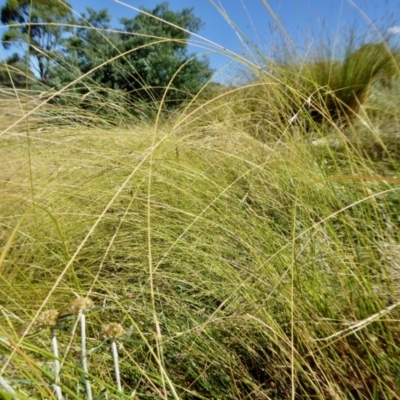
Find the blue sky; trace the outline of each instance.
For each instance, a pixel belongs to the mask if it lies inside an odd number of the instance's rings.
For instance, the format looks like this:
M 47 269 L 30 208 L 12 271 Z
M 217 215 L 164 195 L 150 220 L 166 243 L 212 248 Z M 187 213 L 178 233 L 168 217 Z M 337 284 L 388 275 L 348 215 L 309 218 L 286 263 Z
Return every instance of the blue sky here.
M 376 39 L 375 25 L 379 28 L 400 27 L 400 2 L 396 0 L 212 0 L 168 0 L 170 8 L 177 11 L 185 7 L 194 7 L 194 13 L 204 21 L 204 26 L 199 33 L 205 38 L 232 52 L 242 55 L 246 54 L 245 36 L 258 46 L 264 53 L 270 53 L 276 43 L 278 36 L 274 19 L 266 6 L 267 3 L 276 15 L 291 39 L 303 52 L 310 43 L 316 45 L 327 37 L 339 39 L 345 35 L 349 27 L 356 27 L 358 33 Z M 113 17 L 113 25 L 118 27 L 118 19 L 122 17 L 133 17 L 137 14 L 133 9 L 122 5 L 113 0 L 68 0 L 77 13 L 83 12 L 87 6 L 97 9 L 107 8 Z M 229 61 L 229 57 L 223 55 L 209 44 L 203 42 L 208 49 L 213 51 L 209 55 L 213 67 L 217 69 L 221 67 Z M 117 0 L 137 8 L 142 6 L 151 9 L 163 0 Z M 242 33 L 232 27 L 222 15 L 220 11 L 225 12 Z M 205 52 L 206 50 L 192 46 L 191 51 Z M 400 43 L 400 33 L 392 39 Z M 0 0 L 0 7 L 4 4 L 6 0 Z
M 301 45 L 307 39 L 318 41 L 324 34 L 333 37 L 339 37 L 344 34 L 346 27 L 356 26 L 360 34 L 368 31 L 369 35 L 373 35 L 373 25 L 385 29 L 391 26 L 400 26 L 400 1 L 394 0 L 263 0 L 168 0 L 170 8 L 177 11 L 185 7 L 193 7 L 195 15 L 201 18 L 204 23 L 204 27 L 199 33 L 206 38 L 235 53 L 244 54 L 244 35 L 266 52 L 270 51 L 277 37 L 274 31 L 274 21 L 265 4 L 267 3 L 279 19 L 286 31 L 296 44 Z M 135 11 L 112 0 L 69 0 L 76 11 L 81 12 L 87 6 L 98 9 L 107 8 L 113 16 L 116 24 L 119 17 L 135 17 Z M 117 0 L 131 6 L 138 8 L 142 6 L 152 9 L 163 0 Z M 234 24 L 242 30 L 244 34 L 240 39 L 238 34 L 216 8 L 224 10 Z M 225 57 L 214 55 L 212 59 L 213 66 L 219 67 L 227 61 Z

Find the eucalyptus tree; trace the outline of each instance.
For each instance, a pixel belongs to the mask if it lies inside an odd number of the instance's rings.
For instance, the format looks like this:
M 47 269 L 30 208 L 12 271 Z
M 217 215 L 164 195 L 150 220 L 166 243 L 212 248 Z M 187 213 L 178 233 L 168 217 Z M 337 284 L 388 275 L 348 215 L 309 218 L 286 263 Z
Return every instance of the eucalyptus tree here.
M 192 7 L 177 12 L 170 10 L 167 3 L 163 3 L 150 10 L 143 8 L 142 12 L 132 18 L 120 18 L 121 27 L 113 28 L 110 23 L 112 18 L 106 9 L 96 10 L 89 8 L 76 22 L 76 27 L 66 41 L 66 49 L 65 54 L 59 65 L 56 80 L 71 80 L 84 74 L 85 78 L 80 87 L 86 82 L 88 87 L 95 84 L 107 89 L 116 89 L 129 94 L 129 98 L 134 102 L 157 103 L 164 97 L 168 106 L 177 105 L 199 92 L 204 83 L 212 77 L 212 71 L 206 58 L 199 58 L 188 51 L 189 32 L 198 32 L 202 25 L 201 20 L 194 15 Z
M 8 29 L 4 33 L 2 39 L 3 46 L 7 49 L 13 46 L 18 47 L 20 51 L 24 52 L 29 58 L 33 60 L 32 66 L 37 72 L 41 80 L 45 82 L 49 78 L 53 61 L 60 56 L 60 52 L 61 46 L 65 32 L 69 30 L 68 24 L 72 19 L 72 15 L 71 6 L 66 1 L 54 0 L 6 0 L 5 4 L 0 9 L 0 17 L 2 23 L 8 25 Z

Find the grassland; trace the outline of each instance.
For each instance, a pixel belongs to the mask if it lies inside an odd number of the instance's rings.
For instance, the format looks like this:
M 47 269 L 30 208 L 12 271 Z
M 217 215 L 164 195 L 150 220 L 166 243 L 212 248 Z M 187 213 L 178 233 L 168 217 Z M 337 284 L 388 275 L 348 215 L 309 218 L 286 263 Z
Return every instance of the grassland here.
M 87 314 L 90 375 L 94 393 L 105 398 L 166 399 L 396 399 L 400 390 L 400 239 L 400 124 L 399 81 L 395 76 L 389 88 L 374 79 L 351 106 L 337 95 L 331 106 L 332 92 L 326 92 L 307 103 L 316 87 L 326 87 L 316 79 L 298 80 L 290 68 L 275 75 L 199 99 L 172 117 L 143 123 L 125 113 L 118 121 L 118 108 L 113 109 L 114 123 L 73 108 L 40 105 L 40 99 L 22 103 L 18 92 L 2 104 L 3 119 L 0 140 L 0 271 L 0 334 L 1 374 L 18 392 L 15 398 L 52 398 L 52 358 L 48 331 L 34 328 L 42 311 L 52 309 L 65 313 L 77 296 L 91 297 L 97 307 Z M 71 330 L 71 320 L 58 333 L 62 365 L 60 387 L 69 399 L 85 398 L 80 380 L 79 329 Z M 116 392 L 111 358 L 106 347 L 99 347 L 101 326 L 110 322 L 120 322 L 127 332 L 119 341 L 120 367 L 124 394 Z M 26 115 L 38 104 L 40 108 L 14 126 L 19 114 Z M 312 104 L 319 116 L 315 119 L 304 104 Z

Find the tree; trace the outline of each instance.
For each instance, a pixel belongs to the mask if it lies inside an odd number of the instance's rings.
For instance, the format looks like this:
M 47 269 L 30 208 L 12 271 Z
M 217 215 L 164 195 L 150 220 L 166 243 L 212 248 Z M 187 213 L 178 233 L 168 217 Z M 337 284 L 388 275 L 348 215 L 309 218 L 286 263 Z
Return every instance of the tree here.
M 202 25 L 200 18 L 194 16 L 192 8 L 186 8 L 179 12 L 173 12 L 168 7 L 168 3 L 163 3 L 150 10 L 143 8 L 142 10 L 156 18 L 150 16 L 143 13 L 132 19 L 121 19 L 125 32 L 122 36 L 124 43 L 124 50 L 138 49 L 128 57 L 135 68 L 135 79 L 130 84 L 132 90 L 143 91 L 142 81 L 146 86 L 146 94 L 150 93 L 156 100 L 160 99 L 175 73 L 181 69 L 173 81 L 166 100 L 172 103 L 179 102 L 198 92 L 204 84 L 211 77 L 212 72 L 206 59 L 199 60 L 188 53 L 187 48 L 190 32 L 197 33 Z
M 6 49 L 14 45 L 19 46 L 35 59 L 34 66 L 37 70 L 41 80 L 46 81 L 49 77 L 51 65 L 54 58 L 58 56 L 58 52 L 62 37 L 64 32 L 68 30 L 63 24 L 69 21 L 72 15 L 69 3 L 58 0 L 6 0 L 5 5 L 0 10 L 1 20 L 3 24 L 9 25 L 8 29 L 3 35 L 2 41 L 3 45 Z
M 0 86 L 22 88 L 26 86 L 28 81 L 34 82 L 35 78 L 32 72 L 27 68 L 27 64 L 26 60 L 18 54 L 14 53 L 4 61 L 0 63 Z
M 82 73 L 90 73 L 88 80 L 100 84 L 106 88 L 122 90 L 129 93 L 132 100 L 144 102 L 159 102 L 163 96 L 168 85 L 172 82 L 166 95 L 167 105 L 177 105 L 197 93 L 212 74 L 207 58 L 199 59 L 188 53 L 187 48 L 190 34 L 163 21 L 166 21 L 195 33 L 199 30 L 202 24 L 200 19 L 194 16 L 192 8 L 186 8 L 179 12 L 174 12 L 169 9 L 167 3 L 162 3 L 151 10 L 143 9 L 143 11 L 162 20 L 161 21 L 142 13 L 131 19 L 124 18 L 120 20 L 123 28 L 120 32 L 110 31 L 110 17 L 107 10 L 96 11 L 87 7 L 87 14 L 77 21 L 78 26 L 88 26 L 87 30 L 77 27 L 67 42 L 67 52 L 61 65 L 63 72 L 57 71 L 58 77 L 70 74 L 74 70 L 73 66 Z M 173 80 L 174 74 L 179 72 Z M 106 64 L 98 68 L 102 63 Z

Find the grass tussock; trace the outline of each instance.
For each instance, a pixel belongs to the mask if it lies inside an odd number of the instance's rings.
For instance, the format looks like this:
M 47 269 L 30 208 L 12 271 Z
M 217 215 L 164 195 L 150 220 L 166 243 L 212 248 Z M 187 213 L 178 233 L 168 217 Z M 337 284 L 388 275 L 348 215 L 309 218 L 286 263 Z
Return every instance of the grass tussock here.
M 395 50 L 390 48 L 386 42 L 365 44 L 356 48 L 350 45 L 346 51 L 342 61 L 338 61 L 333 54 L 329 57 L 309 55 L 305 60 L 295 61 L 283 61 L 277 65 L 277 75 L 290 90 L 292 96 L 297 94 L 301 95 L 299 101 L 304 103 L 306 110 L 310 112 L 311 118 L 315 121 L 320 123 L 324 120 L 330 119 L 336 123 L 347 123 L 354 119 L 359 111 L 362 104 L 366 101 L 369 90 L 373 84 L 379 81 L 386 86 L 390 86 L 392 80 L 399 72 L 399 53 Z
M 283 57 L 263 60 L 265 67 L 252 69 L 252 75 L 245 84 L 222 88 L 217 87 L 209 90 L 215 94 L 214 98 L 205 102 L 201 99 L 198 110 L 194 115 L 196 124 L 204 124 L 207 132 L 222 122 L 248 132 L 253 136 L 263 141 L 276 140 L 296 131 L 301 134 L 307 131 L 307 136 L 327 135 L 328 131 L 339 130 L 352 125 L 362 118 L 365 106 L 371 96 L 371 92 L 376 84 L 388 89 L 385 93 L 395 92 L 397 86 L 399 73 L 399 50 L 395 47 L 389 47 L 388 42 L 370 43 L 356 46 L 351 39 L 346 46 L 342 57 L 320 49 L 303 57 L 289 52 Z
M 328 147 L 317 149 L 294 142 L 273 150 L 243 133 L 210 139 L 174 133 L 174 127 L 156 133 L 154 146 L 152 128 L 141 127 L 140 131 L 69 130 L 43 131 L 32 136 L 30 169 L 23 156 L 27 147 L 14 137 L 3 138 L 2 157 L 14 162 L 2 171 L 2 239 L 5 246 L 2 255 L 3 334 L 16 343 L 41 306 L 62 310 L 74 299 L 74 293 L 91 295 L 97 305 L 113 306 L 88 318 L 94 347 L 103 323 L 118 321 L 133 332 L 121 351 L 121 375 L 125 387 L 141 395 L 165 397 L 158 356 L 151 353 L 157 347 L 154 312 L 159 323 L 162 364 L 178 395 L 190 398 L 268 396 L 287 399 L 293 383 L 299 398 L 313 395 L 328 398 L 348 396 L 353 393 L 394 393 L 398 334 L 395 309 L 388 319 L 366 320 L 398 302 L 399 223 L 396 211 L 399 200 L 398 180 L 375 179 L 369 162 L 349 149 L 337 155 Z M 18 367 L 8 379 L 18 379 L 19 369 L 37 364 L 33 348 L 46 347 L 44 334 L 23 340 L 25 359 L 16 353 L 13 359 Z M 73 361 L 78 343 L 63 333 L 65 344 L 72 340 L 63 369 L 61 385 L 73 393 L 75 383 Z M 112 361 L 101 351 L 90 355 L 94 375 Z M 92 384 L 98 392 L 109 379 L 103 375 Z M 364 328 L 353 334 L 352 326 L 366 319 Z
M 240 87 L 211 87 L 173 115 L 151 118 L 146 110 L 141 118 L 121 111 L 114 92 L 95 101 L 66 93 L 58 103 L 38 97 L 24 101 L 20 92 L 0 105 L 10 119 L 3 121 L 0 134 L 0 244 L 0 394 L 17 398 L 60 398 L 61 393 L 71 399 L 111 397 L 115 398 L 250 399 L 394 399 L 399 393 L 400 300 L 399 137 L 400 108 L 395 91 L 399 83 L 389 64 L 395 55 L 376 45 L 349 54 L 341 61 L 321 60 L 279 65 Z M 364 50 L 372 60 L 364 70 L 359 57 Z M 31 121 L 31 114 L 58 119 Z M 391 88 L 380 79 L 390 74 Z

